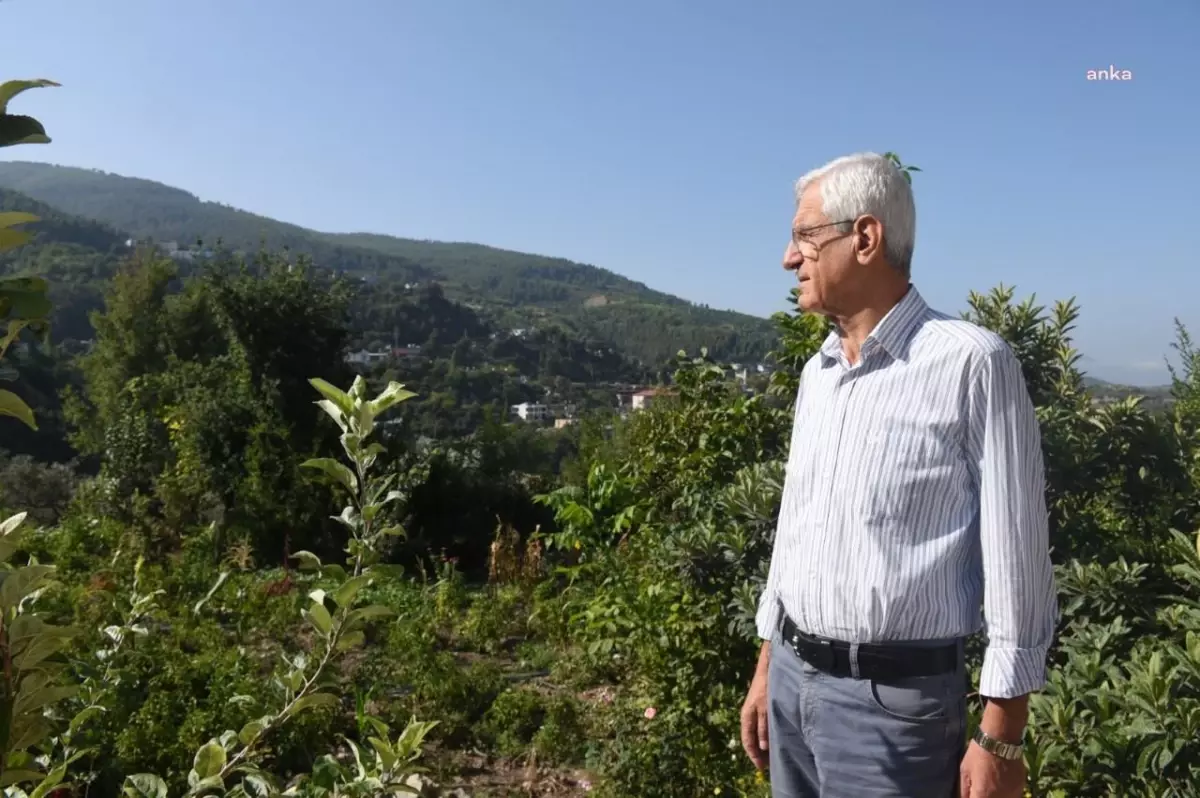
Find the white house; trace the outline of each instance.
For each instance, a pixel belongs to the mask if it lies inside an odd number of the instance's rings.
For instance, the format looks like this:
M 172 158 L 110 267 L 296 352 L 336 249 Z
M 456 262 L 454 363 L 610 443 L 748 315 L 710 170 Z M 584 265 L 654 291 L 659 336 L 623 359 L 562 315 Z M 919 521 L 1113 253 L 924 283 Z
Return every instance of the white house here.
M 546 404 L 526 402 L 512 406 L 512 412 L 525 421 L 538 421 L 546 419 L 549 415 L 549 408 Z

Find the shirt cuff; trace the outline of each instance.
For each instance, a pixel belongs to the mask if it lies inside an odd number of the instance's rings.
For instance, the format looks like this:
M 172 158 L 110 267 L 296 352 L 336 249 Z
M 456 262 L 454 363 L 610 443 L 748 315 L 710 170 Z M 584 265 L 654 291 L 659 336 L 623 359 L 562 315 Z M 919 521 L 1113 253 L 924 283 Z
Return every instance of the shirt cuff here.
M 757 633 L 760 639 L 769 641 L 774 639 L 781 621 L 781 609 L 777 597 L 771 594 L 764 594 L 761 600 L 756 619 Z
M 1028 648 L 1002 648 L 988 645 L 985 654 L 980 679 L 979 692 L 984 697 L 1001 699 L 1019 697 L 1039 690 L 1047 684 L 1048 678 L 1047 660 L 1048 646 Z

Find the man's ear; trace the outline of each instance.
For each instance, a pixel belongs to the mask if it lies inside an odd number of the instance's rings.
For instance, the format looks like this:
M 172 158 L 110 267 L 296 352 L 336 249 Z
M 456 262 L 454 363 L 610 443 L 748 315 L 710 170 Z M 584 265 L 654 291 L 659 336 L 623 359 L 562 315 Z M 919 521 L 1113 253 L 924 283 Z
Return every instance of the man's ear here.
M 868 262 L 882 245 L 882 226 L 879 221 L 869 216 L 859 218 L 855 223 L 854 234 L 854 247 L 855 253 L 860 262 Z

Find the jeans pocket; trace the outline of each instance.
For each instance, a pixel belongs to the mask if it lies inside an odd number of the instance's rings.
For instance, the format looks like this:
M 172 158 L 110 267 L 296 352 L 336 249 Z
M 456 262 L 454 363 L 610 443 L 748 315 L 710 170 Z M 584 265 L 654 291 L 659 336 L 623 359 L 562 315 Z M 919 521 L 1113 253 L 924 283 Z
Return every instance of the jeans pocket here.
M 869 696 L 872 704 L 875 708 L 889 717 L 909 723 L 930 723 L 943 722 L 951 717 L 953 701 L 948 681 L 943 675 L 928 677 L 917 677 L 908 679 L 883 681 L 872 680 L 868 682 Z

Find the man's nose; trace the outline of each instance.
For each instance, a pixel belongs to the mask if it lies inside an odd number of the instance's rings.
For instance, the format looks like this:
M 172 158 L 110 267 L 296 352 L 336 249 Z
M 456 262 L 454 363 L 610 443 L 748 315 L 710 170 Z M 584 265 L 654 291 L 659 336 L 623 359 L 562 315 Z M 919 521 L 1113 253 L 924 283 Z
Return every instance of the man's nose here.
M 785 270 L 791 271 L 799 269 L 804 261 L 803 256 L 798 247 L 793 242 L 789 242 L 785 254 L 782 265 Z

